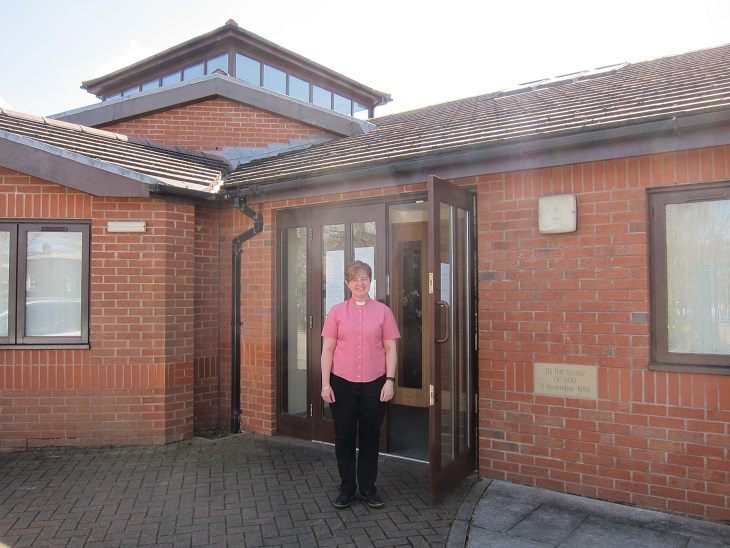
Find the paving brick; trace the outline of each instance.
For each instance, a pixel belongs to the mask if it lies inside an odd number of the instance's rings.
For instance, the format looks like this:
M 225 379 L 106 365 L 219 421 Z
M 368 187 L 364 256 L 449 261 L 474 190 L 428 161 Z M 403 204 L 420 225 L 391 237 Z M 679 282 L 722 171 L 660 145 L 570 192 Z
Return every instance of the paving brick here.
M 386 507 L 375 511 L 356 498 L 351 507 L 340 512 L 332 507 L 331 500 L 336 494 L 338 482 L 333 449 L 328 446 L 280 437 L 267 437 L 256 434 L 241 434 L 217 440 L 196 439 L 164 446 L 53 449 L 0 454 L 0 542 L 13 546 L 222 546 L 443 546 L 467 485 L 434 507 L 428 503 L 427 465 L 388 457 L 381 458 L 379 490 L 386 500 Z

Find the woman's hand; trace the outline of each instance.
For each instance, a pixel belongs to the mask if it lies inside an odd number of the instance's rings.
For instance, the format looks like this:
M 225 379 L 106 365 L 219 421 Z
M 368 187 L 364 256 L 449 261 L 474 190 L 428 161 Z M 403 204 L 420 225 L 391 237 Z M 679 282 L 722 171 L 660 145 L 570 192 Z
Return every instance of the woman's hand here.
M 386 380 L 381 390 L 380 399 L 381 402 L 387 402 L 392 400 L 394 396 L 394 382 L 390 380 Z
M 328 386 L 321 391 L 321 396 L 324 401 L 328 403 L 334 403 L 335 401 L 335 397 L 334 392 L 331 386 Z

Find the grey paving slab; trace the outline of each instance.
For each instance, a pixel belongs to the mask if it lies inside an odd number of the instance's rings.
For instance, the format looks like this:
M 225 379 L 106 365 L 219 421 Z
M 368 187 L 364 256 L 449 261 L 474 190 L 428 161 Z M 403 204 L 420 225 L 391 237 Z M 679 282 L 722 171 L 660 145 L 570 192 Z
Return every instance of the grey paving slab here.
M 496 531 L 492 531 L 476 528 L 470 533 L 468 540 L 467 548 L 553 548 L 555 545 L 551 543 L 547 544 L 528 539 L 517 537 Z
M 563 508 L 558 508 L 551 506 L 539 506 L 513 527 L 510 531 L 511 535 L 540 542 L 558 545 L 573 535 L 589 515 L 579 511 L 567 511 Z
M 482 498 L 477 504 L 472 522 L 474 527 L 500 532 L 506 532 L 514 527 L 540 505 L 536 503 L 528 502 L 497 494 L 491 494 Z
M 461 517 L 472 492 L 480 491 L 479 501 L 474 505 L 464 544 L 469 548 L 483 547 L 498 548 L 559 548 L 711 548 L 730 547 L 730 525 L 705 521 L 622 505 L 497 481 L 479 480 L 473 484 L 457 515 Z
M 607 539 L 611 539 L 612 545 L 623 548 L 645 548 L 650 547 L 673 548 L 685 548 L 690 538 L 682 535 L 612 520 L 597 516 L 588 518 L 571 536 L 559 545 L 564 548 L 584 548 L 588 546 L 600 546 L 605 545 Z

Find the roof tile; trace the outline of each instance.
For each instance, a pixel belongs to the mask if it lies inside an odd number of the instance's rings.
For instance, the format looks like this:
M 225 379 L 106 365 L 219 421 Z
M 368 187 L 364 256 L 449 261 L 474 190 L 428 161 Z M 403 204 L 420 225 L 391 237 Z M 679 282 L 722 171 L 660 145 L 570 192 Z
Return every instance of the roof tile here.
M 243 164 L 227 177 L 226 187 L 245 187 L 370 167 L 417 158 L 432 157 L 457 151 L 487 149 L 508 144 L 537 140 L 559 135 L 581 134 L 616 127 L 640 124 L 696 114 L 730 109 L 730 44 L 719 47 L 617 67 L 555 82 L 542 81 L 532 86 L 493 93 L 373 119 L 376 128 L 369 133 L 324 143 L 296 153 Z

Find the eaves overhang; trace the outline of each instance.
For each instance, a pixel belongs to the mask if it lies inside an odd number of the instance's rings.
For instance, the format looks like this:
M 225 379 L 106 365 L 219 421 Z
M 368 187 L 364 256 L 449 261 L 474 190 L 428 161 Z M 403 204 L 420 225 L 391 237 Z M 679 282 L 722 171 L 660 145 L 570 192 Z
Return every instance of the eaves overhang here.
M 136 94 L 132 96 L 107 101 L 54 115 L 51 118 L 81 125 L 99 128 L 175 108 L 215 98 L 223 98 L 293 120 L 341 136 L 353 136 L 366 133 L 375 127 L 371 123 L 348 116 L 256 86 L 235 78 L 218 74 L 212 74 L 170 86 Z
M 253 180 L 244 185 L 226 188 L 226 195 L 258 197 L 257 202 L 275 195 L 277 199 L 289 194 L 309 194 L 333 193 L 421 183 L 427 180 L 428 175 L 436 175 L 442 178 L 455 179 L 522 170 L 545 168 L 719 146 L 730 145 L 730 111 L 719 111 L 644 123 L 579 133 L 507 143 L 501 142 L 467 150 L 444 153 L 369 165 L 365 164 L 349 169 L 318 174 L 302 172 L 298 176 L 258 182 Z
M 25 137 L 0 130 L 0 166 L 34 177 L 48 181 L 95 196 L 114 197 L 149 197 L 151 188 L 161 185 L 170 186 L 170 182 L 125 168 L 97 160 Z

